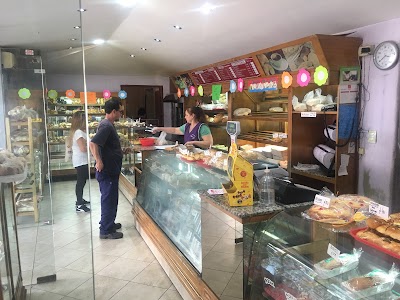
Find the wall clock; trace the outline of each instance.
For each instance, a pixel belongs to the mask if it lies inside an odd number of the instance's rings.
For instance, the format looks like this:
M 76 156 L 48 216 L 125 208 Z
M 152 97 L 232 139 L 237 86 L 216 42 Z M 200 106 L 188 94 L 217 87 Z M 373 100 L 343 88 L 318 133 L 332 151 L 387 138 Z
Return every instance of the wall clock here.
M 385 41 L 381 43 L 376 47 L 376 48 L 373 55 L 373 60 L 376 67 L 382 70 L 388 70 L 394 67 L 397 63 L 399 59 L 399 49 L 398 44 L 392 41 Z

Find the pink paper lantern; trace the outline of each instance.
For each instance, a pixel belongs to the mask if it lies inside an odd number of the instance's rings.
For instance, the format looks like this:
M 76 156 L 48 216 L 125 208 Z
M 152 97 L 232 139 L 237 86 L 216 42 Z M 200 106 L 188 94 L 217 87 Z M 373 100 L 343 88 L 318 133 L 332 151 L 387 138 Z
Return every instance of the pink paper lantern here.
M 195 87 L 194 86 L 190 86 L 190 95 L 193 96 L 195 95 Z
M 304 87 L 308 85 L 311 79 L 310 73 L 305 69 L 301 69 L 298 71 L 297 78 L 297 83 L 300 85 L 298 86 Z
M 243 91 L 244 87 L 244 82 L 242 78 L 238 79 L 238 89 L 241 93 Z
M 103 93 L 103 98 L 107 99 L 111 97 L 111 92 L 108 90 L 104 90 Z

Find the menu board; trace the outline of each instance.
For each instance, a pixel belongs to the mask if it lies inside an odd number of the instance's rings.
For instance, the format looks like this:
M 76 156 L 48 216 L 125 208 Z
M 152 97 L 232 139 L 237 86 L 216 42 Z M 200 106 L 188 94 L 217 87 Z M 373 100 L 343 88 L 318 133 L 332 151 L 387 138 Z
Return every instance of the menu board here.
M 197 85 L 202 84 L 207 84 L 221 81 L 225 81 L 242 78 L 255 77 L 260 75 L 256 67 L 252 58 L 245 58 L 240 60 L 229 63 L 212 68 L 196 71 L 191 73 L 192 77 Z

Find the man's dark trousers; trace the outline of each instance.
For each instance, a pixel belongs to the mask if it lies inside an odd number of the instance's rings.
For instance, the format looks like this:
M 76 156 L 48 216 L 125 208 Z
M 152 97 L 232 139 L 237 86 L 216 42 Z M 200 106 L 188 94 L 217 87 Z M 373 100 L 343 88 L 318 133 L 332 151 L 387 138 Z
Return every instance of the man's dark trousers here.
M 96 179 L 98 180 L 101 194 L 101 219 L 99 223 L 100 225 L 100 234 L 105 235 L 110 233 L 115 232 L 114 225 L 117 212 L 119 191 L 118 187 L 119 179 L 119 175 L 109 175 L 103 172 L 96 172 Z

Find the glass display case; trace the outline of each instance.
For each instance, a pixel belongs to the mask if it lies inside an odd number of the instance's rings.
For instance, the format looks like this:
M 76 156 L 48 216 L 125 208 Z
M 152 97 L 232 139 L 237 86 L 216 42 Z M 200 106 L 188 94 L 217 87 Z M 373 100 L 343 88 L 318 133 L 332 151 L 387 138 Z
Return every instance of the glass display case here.
M 250 253 L 248 261 L 244 263 L 244 276 L 248 278 L 244 293 L 245 299 L 371 299 L 399 299 L 400 287 L 396 278 L 395 268 L 400 266 L 400 262 L 397 258 L 387 255 L 356 240 L 349 234 L 353 229 L 337 227 L 305 219 L 300 215 L 305 207 L 284 210 L 271 219 L 263 222 L 244 226 L 244 244 L 250 246 Z
M 202 270 L 201 223 L 201 201 L 197 190 L 213 188 L 220 188 L 222 182 L 227 182 L 227 176 L 210 169 L 206 169 L 194 162 L 190 163 L 182 160 L 175 155 L 175 151 L 169 152 L 167 151 L 157 150 L 155 151 L 147 151 L 146 158 L 143 158 L 141 179 L 139 183 L 137 201 L 141 206 L 150 216 L 179 250 L 195 268 L 200 274 Z

